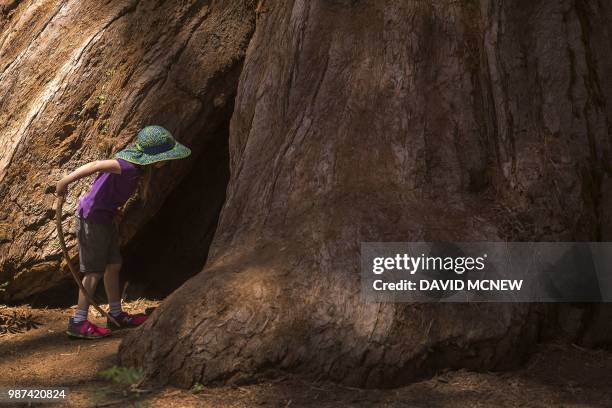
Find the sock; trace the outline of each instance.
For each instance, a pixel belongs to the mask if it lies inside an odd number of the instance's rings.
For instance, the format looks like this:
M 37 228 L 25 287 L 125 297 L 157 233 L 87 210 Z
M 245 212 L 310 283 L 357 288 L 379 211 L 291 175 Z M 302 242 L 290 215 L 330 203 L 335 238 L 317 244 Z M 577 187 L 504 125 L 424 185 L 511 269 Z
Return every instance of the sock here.
M 87 320 L 88 314 L 88 309 L 84 310 L 79 309 L 77 308 L 74 313 L 73 320 L 76 323 L 80 323 L 86 320 Z
M 120 314 L 122 311 L 121 305 L 121 301 L 116 301 L 118 302 L 110 302 L 109 305 L 109 312 L 112 316 L 116 316 Z

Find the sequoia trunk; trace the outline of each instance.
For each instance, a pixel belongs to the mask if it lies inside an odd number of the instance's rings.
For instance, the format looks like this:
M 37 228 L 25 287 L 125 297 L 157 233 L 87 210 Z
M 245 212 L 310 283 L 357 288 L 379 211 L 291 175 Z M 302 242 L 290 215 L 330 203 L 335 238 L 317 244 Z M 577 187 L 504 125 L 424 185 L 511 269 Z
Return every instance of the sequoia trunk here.
M 193 154 L 188 160 L 173 163 L 155 176 L 151 200 L 144 205 L 138 202 L 128 209 L 122 233 L 124 242 L 128 242 L 159 209 L 172 188 L 188 173 L 202 169 L 215 169 L 228 163 L 208 164 L 211 148 L 221 158 L 228 156 L 216 146 L 227 146 L 227 130 L 245 52 L 255 24 L 255 5 L 253 1 L 227 2 L 193 0 L 157 2 L 137 0 L 102 3 L 88 0 L 4 1 L 0 6 L 0 283 L 8 282 L 4 300 L 16 301 L 53 287 L 68 276 L 68 270 L 62 261 L 54 223 L 54 186 L 61 176 L 90 160 L 107 158 L 133 140 L 140 127 L 152 124 L 164 125 L 182 142 L 192 148 Z M 219 181 L 203 177 L 189 199 L 208 203 L 207 209 L 198 217 L 182 217 L 182 227 L 203 229 L 196 236 L 212 235 L 224 196 L 224 187 L 218 188 Z M 66 217 L 65 228 L 71 252 L 76 255 L 73 215 L 79 195 L 86 192 L 91 179 L 85 179 L 71 187 L 64 212 Z M 176 255 L 181 256 L 184 248 L 205 253 L 208 248 L 206 240 L 192 242 L 185 236 L 181 244 L 174 246 Z M 159 254 L 152 245 L 149 251 L 135 254 L 150 261 Z M 190 272 L 191 264 L 184 270 L 173 270 L 174 277 Z M 201 262 L 196 268 L 202 268 L 201 256 L 193 262 Z
M 612 58 L 609 48 L 612 8 L 604 2 L 570 1 L 400 1 L 298 0 L 261 3 L 255 33 L 248 49 L 230 129 L 231 173 L 227 196 L 206 268 L 167 298 L 143 327 L 129 334 L 120 345 L 121 364 L 142 366 L 149 377 L 186 386 L 199 382 L 250 379 L 267 368 L 294 369 L 360 386 L 395 386 L 439 367 L 500 368 L 518 365 L 540 335 L 544 308 L 527 304 L 367 304 L 361 299 L 358 273 L 360 241 L 599 240 L 609 233 L 610 187 L 610 133 L 612 84 L 605 74 L 611 72 Z
M 8 282 L 4 300 L 20 300 L 54 286 L 66 276 L 53 226 L 53 186 L 61 175 L 90 160 L 106 158 L 129 142 L 141 126 L 154 123 L 166 126 L 194 152 L 191 159 L 174 163 L 157 176 L 152 202 L 132 206 L 123 225 L 123 239 L 135 256 L 148 255 L 140 266 L 157 264 L 173 277 L 204 262 L 211 233 L 217 228 L 205 269 L 168 297 L 143 327 L 127 335 L 118 353 L 122 364 L 142 366 L 149 378 L 189 386 L 196 382 L 250 380 L 266 369 L 290 369 L 359 386 L 395 386 L 442 367 L 503 368 L 519 364 L 549 325 L 543 318 L 552 318 L 576 340 L 592 344 L 610 341 L 609 309 L 557 309 L 527 304 L 371 304 L 360 299 L 359 246 L 361 241 L 612 240 L 611 126 L 612 58 L 609 48 L 612 5 L 584 0 L 496 1 L 313 0 L 263 1 L 114 1 L 103 6 L 92 0 L 43 0 L 0 3 L 0 283 Z M 86 190 L 88 179 L 73 185 L 65 212 L 68 231 L 78 195 Z M 230 174 L 227 192 L 224 187 L 228 145 Z M 159 211 L 165 216 L 156 226 L 146 222 Z M 168 231 L 151 246 L 147 240 L 160 231 Z M 217 226 L 215 222 L 222 199 L 226 200 Z M 579 323 L 563 318 L 571 310 Z M 67 236 L 74 254 L 74 235 Z

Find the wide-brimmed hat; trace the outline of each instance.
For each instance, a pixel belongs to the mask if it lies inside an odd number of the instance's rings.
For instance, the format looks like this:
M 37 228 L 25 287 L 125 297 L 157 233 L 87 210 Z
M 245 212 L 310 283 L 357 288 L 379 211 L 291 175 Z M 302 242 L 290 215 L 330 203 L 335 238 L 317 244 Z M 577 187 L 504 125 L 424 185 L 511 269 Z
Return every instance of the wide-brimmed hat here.
M 145 165 L 167 160 L 181 159 L 190 155 L 191 150 L 175 140 L 171 133 L 163 127 L 154 125 L 143 128 L 138 134 L 134 144 L 118 152 L 115 156 L 136 164 Z

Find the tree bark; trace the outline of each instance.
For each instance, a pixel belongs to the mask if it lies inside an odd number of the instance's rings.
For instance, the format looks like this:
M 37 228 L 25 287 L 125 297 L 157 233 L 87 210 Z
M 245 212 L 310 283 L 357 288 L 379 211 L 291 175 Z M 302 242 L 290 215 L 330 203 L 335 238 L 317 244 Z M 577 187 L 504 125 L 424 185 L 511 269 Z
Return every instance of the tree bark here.
M 250 380 L 265 369 L 290 369 L 359 386 L 383 387 L 397 385 L 441 367 L 496 369 L 518 365 L 539 337 L 544 307 L 527 304 L 367 304 L 359 297 L 359 242 L 364 241 L 526 240 L 539 241 L 600 240 L 604 229 L 603 180 L 610 178 L 610 128 L 612 85 L 607 74 L 612 66 L 609 44 L 612 9 L 604 2 L 570 1 L 401 1 L 297 0 L 283 2 L 265 1 L 245 60 L 230 130 L 231 173 L 228 194 L 206 268 L 167 298 L 144 326 L 129 334 L 120 345 L 121 364 L 142 366 L 150 378 L 186 386 L 199 382 Z
M 218 144 L 217 135 L 225 135 L 247 44 L 254 30 L 256 4 L 251 0 L 235 2 L 201 1 L 114 1 L 102 6 L 100 2 L 84 0 L 4 1 L 0 6 L 0 283 L 9 282 L 3 300 L 17 301 L 52 287 L 68 276 L 66 265 L 62 263 L 54 225 L 54 186 L 61 176 L 89 161 L 108 158 L 132 141 L 140 128 L 151 123 L 165 126 L 181 141 L 192 148 L 193 154 L 188 160 L 175 162 L 156 175 L 151 200 L 144 205 L 138 202 L 129 209 L 122 231 L 123 241 L 128 242 L 158 210 L 171 189 L 205 157 L 209 148 Z M 65 210 L 68 245 L 77 257 L 73 229 L 73 215 L 79 195 L 86 192 L 92 179 L 85 179 L 72 186 Z M 217 214 L 184 221 L 206 229 Z M 205 189 L 211 184 L 203 180 L 197 199 L 215 203 Z
M 142 125 L 163 124 L 195 151 L 191 159 L 177 162 L 157 176 L 152 202 L 132 206 L 123 226 L 123 240 L 145 249 L 146 222 L 165 206 L 185 214 L 165 220 L 178 259 L 164 269 L 191 267 L 206 258 L 197 256 L 185 266 L 176 231 L 207 241 L 221 192 L 209 202 L 210 189 L 223 190 L 214 180 L 200 185 L 197 177 L 210 160 L 227 160 L 210 153 L 225 135 L 232 110 L 229 143 L 230 183 L 206 268 L 166 299 L 143 327 L 127 335 L 118 357 L 122 364 L 143 366 L 148 378 L 187 386 L 200 382 L 251 380 L 267 369 L 289 369 L 360 386 L 395 386 L 445 367 L 496 369 L 518 365 L 550 325 L 545 318 L 557 320 L 573 338 L 594 345 L 609 341 L 609 308 L 578 311 L 578 324 L 564 324 L 566 310 L 525 304 L 369 304 L 360 299 L 359 242 L 368 241 L 530 240 L 535 241 L 609 240 L 612 232 L 611 144 L 610 127 L 612 89 L 610 43 L 611 5 L 583 0 L 497 1 L 304 0 L 147 2 L 138 0 L 110 2 L 103 7 L 91 0 L 1 1 L 0 5 L 0 283 L 9 282 L 4 300 L 20 300 L 53 286 L 66 275 L 53 225 L 53 186 L 61 175 L 90 160 L 105 158 L 129 143 Z M 73 185 L 66 213 L 66 230 L 71 230 L 71 214 L 90 180 Z M 186 203 L 163 203 L 178 184 Z M 166 257 L 169 246 L 151 250 Z M 68 243 L 76 253 L 73 234 Z

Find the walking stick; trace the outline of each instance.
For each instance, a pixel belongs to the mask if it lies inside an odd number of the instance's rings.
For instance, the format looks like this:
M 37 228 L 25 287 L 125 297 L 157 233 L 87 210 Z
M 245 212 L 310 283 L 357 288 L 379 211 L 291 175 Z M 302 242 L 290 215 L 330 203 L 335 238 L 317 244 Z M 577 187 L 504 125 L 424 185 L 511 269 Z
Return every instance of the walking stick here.
M 73 277 L 78 287 L 84 294 L 89 304 L 90 304 L 100 313 L 107 318 L 118 327 L 121 325 L 108 313 L 101 308 L 90 295 L 83 285 L 76 270 L 72 264 L 69 255 L 65 242 L 62 225 L 62 209 L 65 198 L 65 194 L 58 194 L 58 201 L 56 211 L 56 227 L 59 241 L 66 261 Z

